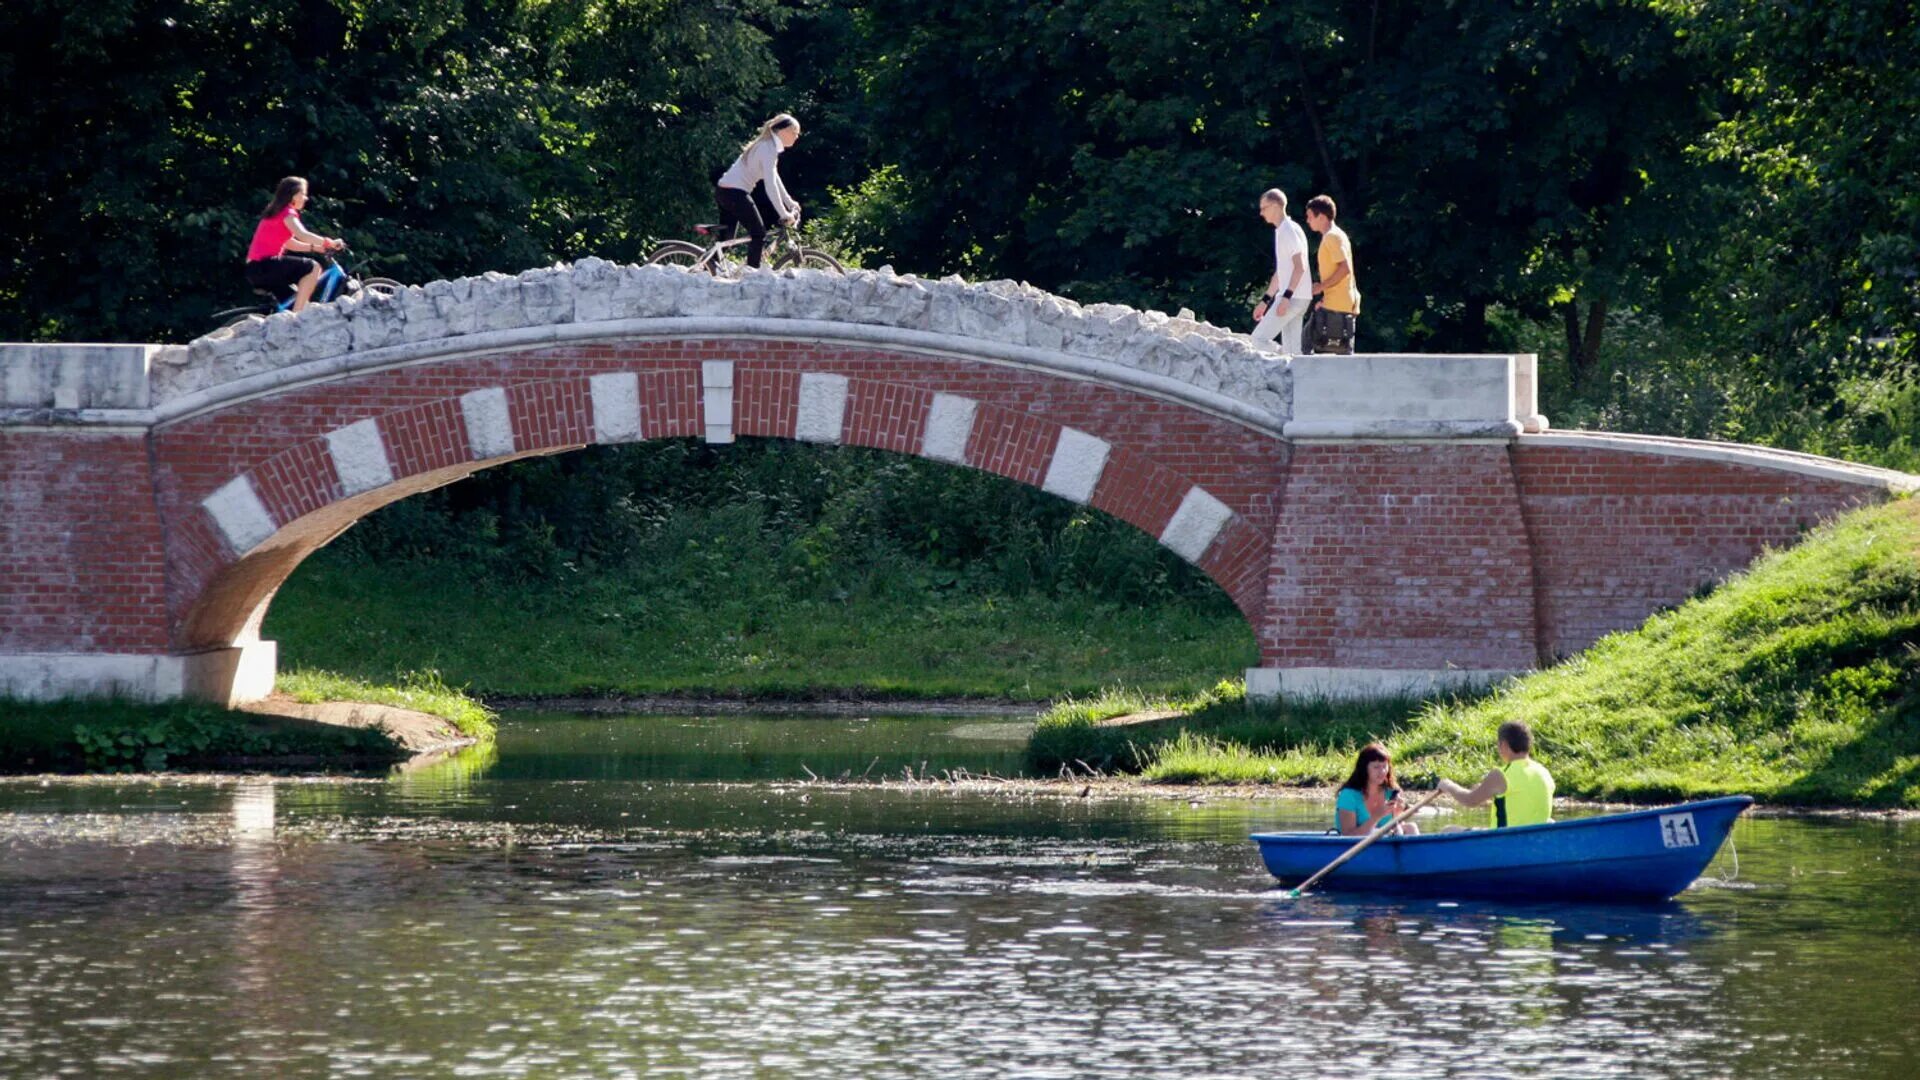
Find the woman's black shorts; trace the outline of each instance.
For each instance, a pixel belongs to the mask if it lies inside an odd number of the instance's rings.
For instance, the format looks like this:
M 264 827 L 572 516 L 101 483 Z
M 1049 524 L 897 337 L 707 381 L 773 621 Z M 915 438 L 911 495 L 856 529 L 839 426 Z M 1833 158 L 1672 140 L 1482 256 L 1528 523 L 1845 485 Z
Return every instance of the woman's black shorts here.
M 245 266 L 245 277 L 251 287 L 270 292 L 277 300 L 293 295 L 295 285 L 319 265 L 316 260 L 294 255 L 283 255 L 278 257 L 267 258 L 250 261 Z

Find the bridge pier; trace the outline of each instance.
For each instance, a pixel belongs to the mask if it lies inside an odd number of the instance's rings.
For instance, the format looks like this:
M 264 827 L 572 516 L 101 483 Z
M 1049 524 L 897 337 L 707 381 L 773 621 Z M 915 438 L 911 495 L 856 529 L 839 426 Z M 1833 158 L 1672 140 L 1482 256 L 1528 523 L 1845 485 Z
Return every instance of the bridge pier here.
M 233 704 L 270 693 L 278 656 L 259 630 L 276 588 L 308 554 L 381 505 L 520 457 L 653 438 L 780 438 L 871 447 L 993 472 L 1116 516 L 1145 531 L 1218 582 L 1253 627 L 1262 661 L 1246 673 L 1251 697 L 1400 697 L 1479 686 L 1550 662 L 1685 598 L 1835 512 L 1916 487 L 1916 477 L 1760 448 L 1625 435 L 1548 432 L 1535 400 L 1531 355 L 1276 357 L 1215 326 L 1107 305 L 1082 306 L 1015 283 L 936 282 L 882 273 L 754 272 L 736 281 L 586 260 L 576 266 L 431 284 L 391 298 L 360 297 L 179 345 L 0 345 L 0 697 L 188 697 Z

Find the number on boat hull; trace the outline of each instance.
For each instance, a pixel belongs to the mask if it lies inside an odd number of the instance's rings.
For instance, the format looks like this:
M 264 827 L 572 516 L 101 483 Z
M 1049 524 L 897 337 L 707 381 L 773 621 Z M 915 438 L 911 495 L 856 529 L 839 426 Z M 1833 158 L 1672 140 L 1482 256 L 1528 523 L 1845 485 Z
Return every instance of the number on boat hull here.
M 1699 842 L 1698 834 L 1694 824 L 1693 815 L 1689 813 L 1662 815 L 1659 820 L 1664 846 L 1670 848 L 1698 846 Z

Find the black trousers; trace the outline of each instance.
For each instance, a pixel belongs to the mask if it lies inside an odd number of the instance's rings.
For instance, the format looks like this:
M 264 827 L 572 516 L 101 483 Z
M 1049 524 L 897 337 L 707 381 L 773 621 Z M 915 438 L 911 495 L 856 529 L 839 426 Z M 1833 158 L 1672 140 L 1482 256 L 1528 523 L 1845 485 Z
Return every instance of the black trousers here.
M 744 224 L 750 237 L 747 260 L 748 267 L 761 267 L 768 227 L 750 193 L 733 188 L 716 185 L 716 202 L 721 214 L 720 226 L 727 239 L 735 235 L 736 227 Z

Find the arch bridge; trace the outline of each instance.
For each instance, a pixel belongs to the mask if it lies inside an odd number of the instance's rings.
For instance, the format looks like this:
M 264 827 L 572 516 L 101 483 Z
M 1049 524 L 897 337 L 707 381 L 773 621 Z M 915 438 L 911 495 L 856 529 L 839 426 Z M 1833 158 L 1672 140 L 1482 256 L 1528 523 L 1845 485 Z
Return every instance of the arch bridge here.
M 1487 682 L 1550 662 L 1685 598 L 1830 515 L 1913 486 L 1915 477 L 1755 447 L 1616 434 L 1549 432 L 1537 408 L 1531 355 L 1375 355 L 1283 358 L 1257 351 L 1246 336 L 1182 318 L 1110 305 L 1083 306 L 1018 283 L 928 280 L 882 272 L 754 272 L 737 281 L 589 259 L 571 266 L 442 282 L 278 316 L 182 345 L 0 345 L 0 693 L 37 698 L 104 693 L 239 702 L 271 691 L 276 650 L 259 632 L 275 590 L 306 556 L 379 507 L 516 458 L 647 439 L 768 437 L 878 448 L 990 471 L 1114 515 L 1147 532 L 1219 583 L 1254 629 L 1262 664 L 1246 673 L 1253 696 L 1403 694 Z

